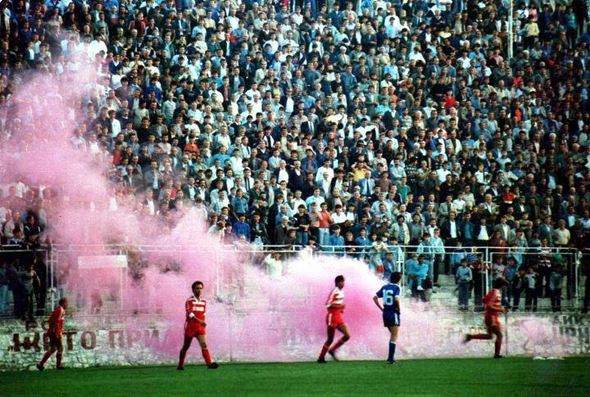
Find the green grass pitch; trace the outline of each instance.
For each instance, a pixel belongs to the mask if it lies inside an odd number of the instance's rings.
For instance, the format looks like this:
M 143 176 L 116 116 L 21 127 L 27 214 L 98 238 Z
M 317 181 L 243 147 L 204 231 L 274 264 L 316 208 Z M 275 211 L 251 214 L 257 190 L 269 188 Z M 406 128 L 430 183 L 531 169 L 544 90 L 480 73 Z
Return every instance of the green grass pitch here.
M 218 370 L 208 370 L 202 365 L 187 365 L 185 371 L 178 371 L 172 366 L 148 367 L 122 367 L 75 369 L 63 371 L 47 370 L 41 373 L 29 371 L 0 373 L 0 395 L 4 397 L 47 396 L 239 396 L 247 395 L 286 396 L 406 396 L 410 395 L 455 396 L 590 396 L 590 357 L 577 357 L 560 360 L 534 360 L 530 358 L 480 359 L 442 359 L 402 360 L 392 366 L 383 362 L 371 361 L 330 362 L 324 366 L 314 363 L 264 363 L 222 364 Z

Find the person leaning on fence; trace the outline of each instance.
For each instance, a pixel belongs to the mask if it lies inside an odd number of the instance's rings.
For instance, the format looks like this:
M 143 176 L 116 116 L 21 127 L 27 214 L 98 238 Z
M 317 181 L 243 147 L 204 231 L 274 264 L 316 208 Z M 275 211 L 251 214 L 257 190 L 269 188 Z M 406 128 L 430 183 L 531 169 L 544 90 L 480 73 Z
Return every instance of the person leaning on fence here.
M 360 250 L 356 245 L 352 231 L 346 231 L 344 238 L 345 252 L 347 256 L 355 257 L 359 257 L 359 254 Z
M 549 279 L 551 274 L 552 258 L 552 254 L 551 250 L 549 246 L 549 240 L 545 239 L 541 239 L 541 247 L 538 248 L 539 252 L 537 262 L 537 267 L 536 271 L 538 274 L 539 278 L 537 286 L 538 292 L 538 298 L 546 298 L 550 297 L 549 283 Z
M 422 238 L 422 240 L 416 249 L 416 253 L 424 256 L 425 261 L 429 263 L 428 275 L 432 280 L 433 276 L 433 270 L 432 265 L 434 261 L 434 256 L 433 249 L 431 245 L 431 237 L 429 233 L 425 233 Z
M 343 255 L 345 251 L 345 242 L 344 238 L 341 234 L 341 227 L 338 225 L 336 225 L 332 228 L 333 232 L 330 236 L 329 241 L 329 245 L 332 251 L 338 255 Z
M 484 288 L 486 281 L 487 264 L 483 263 L 478 254 L 471 253 L 468 258 L 468 260 L 472 269 L 473 279 L 473 285 L 474 301 L 475 311 L 483 311 L 483 298 Z
M 553 312 L 557 312 L 561 311 L 561 301 L 563 278 L 563 272 L 561 264 L 557 262 L 553 267 L 550 275 L 549 282 L 550 297 L 552 310 Z
M 280 279 L 283 274 L 283 263 L 281 259 L 282 255 L 280 251 L 272 251 L 264 260 L 264 266 L 267 273 L 272 279 Z
M 440 287 L 438 280 L 440 273 L 448 273 L 448 269 L 445 268 L 441 269 L 441 266 L 447 266 L 447 262 L 445 260 L 445 250 L 444 243 L 440 235 L 440 229 L 436 228 L 430 242 L 431 247 L 434 257 L 434 261 L 432 264 L 433 274 L 432 281 L 435 287 Z
M 355 238 L 355 243 L 359 248 L 359 259 L 363 259 L 368 256 L 368 252 L 372 244 L 372 243 L 368 237 L 366 228 L 362 227 L 359 232 L 359 236 Z
M 384 273 L 383 274 L 383 278 L 387 280 L 388 280 L 391 274 L 397 271 L 396 269 L 397 267 L 394 256 L 394 252 L 389 251 L 385 253 L 385 258 L 382 260 Z
M 370 255 L 370 267 L 374 272 L 383 276 L 384 270 L 383 264 L 384 254 L 387 250 L 387 246 L 384 242 L 382 237 L 376 236 L 374 241 L 371 246 Z
M 429 263 L 425 261 L 425 256 L 421 254 L 417 256 L 417 261 L 415 258 L 415 254 L 413 254 L 411 259 L 407 261 L 406 265 L 407 269 L 409 283 L 413 298 L 419 299 L 424 302 L 427 300 L 426 297 L 425 290 L 429 289 L 430 283 L 428 276 Z
M 456 274 L 457 269 L 461 266 L 461 262 L 463 259 L 467 259 L 467 250 L 463 246 L 461 241 L 457 241 L 457 245 L 454 247 L 449 255 L 450 259 L 451 270 L 452 274 Z

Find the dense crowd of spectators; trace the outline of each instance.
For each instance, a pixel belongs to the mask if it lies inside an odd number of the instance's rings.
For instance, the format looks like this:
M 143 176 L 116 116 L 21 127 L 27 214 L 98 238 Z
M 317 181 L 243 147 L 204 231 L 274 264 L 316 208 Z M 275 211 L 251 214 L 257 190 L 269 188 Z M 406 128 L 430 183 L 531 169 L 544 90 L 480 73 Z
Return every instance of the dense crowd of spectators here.
M 460 265 L 461 258 L 453 263 L 450 247 L 490 246 L 510 254 L 517 267 L 531 266 L 523 252 L 530 247 L 538 247 L 534 266 L 546 266 L 539 259 L 544 247 L 590 247 L 590 102 L 588 88 L 590 35 L 587 33 L 587 4 L 582 0 L 516 1 L 514 6 L 514 58 L 508 59 L 508 3 L 500 0 L 88 1 L 46 0 L 45 2 L 19 0 L 1 2 L 0 103 L 3 130 L 14 128 L 14 121 L 6 110 L 15 77 L 31 69 L 52 76 L 79 70 L 82 64 L 95 64 L 104 89 L 86 98 L 81 105 L 85 118 L 73 134 L 70 143 L 91 156 L 108 151 L 113 156 L 108 178 L 117 189 L 116 199 L 135 202 L 136 211 L 171 226 L 193 206 L 210 221 L 209 231 L 230 242 L 236 238 L 258 244 L 285 246 L 294 244 L 366 257 L 370 265 L 380 272 L 392 271 L 397 261 L 396 246 L 413 246 L 432 265 L 425 275 L 436 284 L 438 272 L 449 272 Z M 19 180 L 6 191 L 0 206 L 3 242 L 35 244 L 44 226 L 42 200 Z M 551 271 L 538 271 L 547 286 Z M 497 259 L 505 267 L 508 254 Z

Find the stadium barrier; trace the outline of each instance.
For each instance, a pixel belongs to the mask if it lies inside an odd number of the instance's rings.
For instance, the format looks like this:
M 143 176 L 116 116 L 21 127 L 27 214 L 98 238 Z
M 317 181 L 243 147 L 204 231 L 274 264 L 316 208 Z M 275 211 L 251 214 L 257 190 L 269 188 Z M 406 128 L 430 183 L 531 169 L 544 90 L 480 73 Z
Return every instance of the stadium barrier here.
M 81 367 L 105 365 L 173 364 L 181 342 L 182 320 L 174 321 L 163 318 L 161 314 L 147 311 L 129 312 L 122 310 L 123 302 L 117 302 L 113 292 L 110 302 L 105 301 L 102 312 L 93 314 L 90 307 L 72 305 L 71 314 L 67 317 L 64 338 L 66 349 L 65 362 L 67 366 Z M 217 283 L 210 324 L 211 346 L 215 346 L 214 352 L 215 358 L 224 361 L 302 361 L 315 359 L 316 347 L 323 343 L 324 331 L 320 321 L 313 332 L 283 326 L 283 318 L 299 314 L 269 301 L 262 302 L 251 296 L 241 297 L 235 287 L 229 287 L 228 277 L 223 266 L 216 266 Z M 49 279 L 54 280 L 54 302 L 68 291 L 69 284 L 62 282 L 63 271 L 73 264 L 80 264 L 79 258 L 91 256 L 119 258 L 124 255 L 130 265 L 141 257 L 180 261 L 184 254 L 199 254 L 205 251 L 223 261 L 224 255 L 235 255 L 242 261 L 259 265 L 269 253 L 278 251 L 288 256 L 294 256 L 307 248 L 296 246 L 272 246 L 226 245 L 220 251 L 197 246 L 132 246 L 128 245 L 92 246 L 53 245 L 46 253 Z M 587 317 L 575 312 L 559 313 L 511 313 L 507 328 L 510 335 L 510 354 L 521 355 L 561 356 L 590 353 L 590 323 Z M 436 333 L 435 343 L 425 344 L 425 336 L 415 331 L 404 336 L 404 357 L 432 357 L 487 356 L 490 348 L 485 344 L 470 344 L 467 349 L 458 341 L 465 332 L 482 330 L 481 316 L 477 313 L 456 312 L 454 300 L 448 304 L 449 310 L 431 309 L 418 303 L 407 302 L 414 309 L 408 309 L 404 318 L 404 326 L 408 329 L 421 330 Z M 21 369 L 32 369 L 47 347 L 46 328 L 46 317 L 38 317 L 37 321 L 27 322 L 12 320 L 0 321 L 0 370 Z M 588 251 L 567 250 L 555 248 L 554 252 L 563 255 L 561 259 L 574 266 L 575 274 L 580 273 L 581 263 L 588 259 Z M 346 352 L 346 358 L 373 359 L 381 354 L 378 347 L 367 345 L 351 345 Z M 271 338 L 269 349 L 261 353 L 259 344 L 247 336 L 254 325 L 266 331 Z M 483 263 L 491 264 L 499 252 L 489 247 L 479 247 L 471 252 L 476 253 Z M 416 251 L 418 247 L 399 247 L 401 252 L 396 262 L 403 272 L 406 258 Z M 375 324 L 375 332 L 381 331 L 378 315 L 372 312 L 361 322 Z M 322 301 L 326 296 L 305 296 L 310 293 L 302 290 L 301 302 Z M 336 249 L 324 248 L 312 255 L 346 255 Z M 538 253 L 530 249 L 524 252 L 527 261 L 534 261 Z M 72 296 L 70 301 L 86 303 L 89 298 Z M 573 295 L 578 297 L 582 278 L 577 278 L 574 283 L 578 289 Z M 132 266 L 125 271 L 129 280 L 133 279 Z M 489 265 L 486 271 L 488 283 L 493 276 Z M 113 269 L 115 275 L 121 275 L 120 266 Z M 125 282 L 125 278 L 112 278 L 117 282 Z M 105 263 L 95 261 L 93 266 Z M 360 325 L 351 323 L 357 330 Z
M 347 256 L 363 261 L 372 269 L 376 270 L 376 263 L 384 259 L 385 253 L 389 252 L 393 254 L 394 269 L 389 270 L 401 271 L 403 275 L 402 288 L 407 288 L 407 272 L 406 263 L 411 256 L 418 253 L 424 253 L 430 261 L 438 260 L 441 275 L 454 275 L 453 270 L 464 256 L 480 270 L 474 275 L 481 288 L 477 295 L 485 296 L 495 276 L 494 261 L 499 256 L 515 258 L 518 265 L 526 266 L 538 262 L 541 254 L 553 264 L 560 262 L 563 266 L 564 281 L 564 308 L 574 310 L 581 309 L 584 296 L 585 273 L 582 269 L 590 263 L 590 250 L 580 250 L 564 247 L 524 248 L 466 247 L 460 248 L 447 246 L 438 248 L 440 252 L 428 252 L 421 246 L 387 245 L 377 250 L 370 246 L 348 246 L 342 247 L 324 246 L 310 253 L 314 255 Z M 79 245 L 55 244 L 49 247 L 35 250 L 27 250 L 14 247 L 1 247 L 0 252 L 0 261 L 7 264 L 18 263 L 22 266 L 29 263 L 36 254 L 42 259 L 43 277 L 47 295 L 47 308 L 54 309 L 60 296 L 64 295 L 67 286 L 63 284 L 64 270 L 74 263 L 78 263 L 80 258 L 102 256 L 118 256 L 131 257 L 155 255 L 164 255 L 172 260 L 180 255 L 203 252 L 208 249 L 199 246 L 173 245 L 132 245 L 128 244 L 96 245 L 87 244 Z M 280 252 L 288 258 L 303 250 L 309 251 L 309 247 L 294 245 L 226 244 L 219 250 L 210 250 L 213 257 L 220 257 L 224 255 L 238 255 L 241 261 L 256 264 L 261 264 L 267 254 L 273 252 Z M 223 266 L 216 266 L 215 289 L 218 295 L 224 294 L 224 273 Z M 127 271 L 118 270 L 119 287 L 123 288 L 128 272 L 134 271 L 131 266 Z M 123 307 L 124 301 L 118 304 Z M 124 296 L 121 291 L 118 296 Z
M 182 321 L 167 323 L 157 316 L 136 315 L 131 317 L 107 320 L 94 316 L 67 316 L 64 331 L 64 366 L 71 368 L 99 366 L 174 365 L 182 342 Z M 281 319 L 291 313 L 263 310 L 242 313 L 217 307 L 208 322 L 209 344 L 215 359 L 222 362 L 241 361 L 314 361 L 325 336 L 322 328 L 318 327 L 310 338 L 308 328 L 296 329 L 280 327 Z M 462 344 L 461 340 L 466 332 L 483 332 L 481 316 L 470 313 L 434 313 L 419 311 L 412 319 L 407 309 L 404 318 L 404 330 L 399 343 L 402 349 L 401 358 L 490 357 L 490 344 L 482 343 Z M 523 313 L 511 315 L 507 328 L 510 338 L 510 355 L 525 356 L 560 357 L 574 355 L 590 354 L 590 318 L 574 313 L 552 314 L 538 314 L 533 318 Z M 14 320 L 0 321 L 0 371 L 19 370 L 36 370 L 35 365 L 48 348 L 47 322 L 25 322 Z M 344 349 L 344 359 L 378 359 L 383 356 L 382 342 L 387 337 L 376 312 L 367 318 L 375 332 L 374 345 L 359 343 L 358 338 Z M 264 330 L 273 337 L 263 347 L 251 335 L 252 325 Z M 203 364 L 196 349 L 189 354 L 189 364 Z M 427 327 L 428 339 L 419 327 L 436 324 L 435 328 Z M 358 336 L 358 328 L 352 327 L 353 332 Z M 431 323 L 420 317 L 430 317 Z M 48 367 L 55 365 L 53 360 Z

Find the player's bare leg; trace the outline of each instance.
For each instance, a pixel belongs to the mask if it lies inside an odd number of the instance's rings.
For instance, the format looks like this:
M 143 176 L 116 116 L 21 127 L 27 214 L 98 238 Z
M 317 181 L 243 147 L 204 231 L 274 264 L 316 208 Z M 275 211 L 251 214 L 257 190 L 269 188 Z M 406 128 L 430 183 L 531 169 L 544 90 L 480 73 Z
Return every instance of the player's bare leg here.
M 319 363 L 326 363 L 325 358 L 325 356 L 334 340 L 335 332 L 335 328 L 328 326 L 327 331 L 327 338 L 323 346 L 319 357 L 317 361 Z
M 495 351 L 494 358 L 502 358 L 502 356 L 500 355 L 503 337 L 503 334 L 499 325 L 495 325 L 487 328 L 488 333 L 482 334 L 467 334 L 464 342 L 466 343 L 473 339 L 480 340 L 489 340 L 493 339 L 494 334 L 496 336 L 495 347 Z
M 187 336 L 184 336 L 184 342 L 179 355 L 179 362 L 177 368 L 179 370 L 184 370 L 184 363 L 186 355 L 187 352 L 190 347 L 192 342 L 192 338 Z
M 339 361 L 335 353 L 337 349 L 338 349 L 345 343 L 350 339 L 350 334 L 346 324 L 342 324 L 344 325 L 341 325 L 337 328 L 343 335 L 329 350 L 328 352 L 332 357 L 335 361 Z
M 206 341 L 206 335 L 198 335 L 197 338 L 201 348 L 203 357 L 208 368 L 211 369 L 216 369 L 218 368 L 218 364 L 214 362 L 212 362 Z
M 399 330 L 399 326 L 390 326 L 389 328 L 388 326 L 390 333 L 390 338 L 389 353 L 387 362 L 391 364 L 395 363 L 394 355 L 395 357 L 396 344 L 398 337 Z
M 466 343 L 470 341 L 475 339 L 478 340 L 488 340 L 493 338 L 493 336 L 491 332 L 487 332 L 489 333 L 471 334 L 467 334 L 465 337 L 464 343 Z
M 499 325 L 491 328 L 491 332 L 496 335 L 495 346 L 495 351 L 494 358 L 501 358 L 504 357 L 500 354 L 503 340 L 503 334 L 501 330 L 501 327 Z
M 44 364 L 46 363 L 56 350 L 57 349 L 53 346 L 50 347 L 50 348 L 45 354 L 42 359 L 36 366 L 38 370 L 43 371 L 44 369 Z
M 62 364 L 63 352 L 63 347 L 60 342 L 60 344 L 57 349 L 56 358 L 56 367 L 58 370 L 62 370 L 65 369 Z

